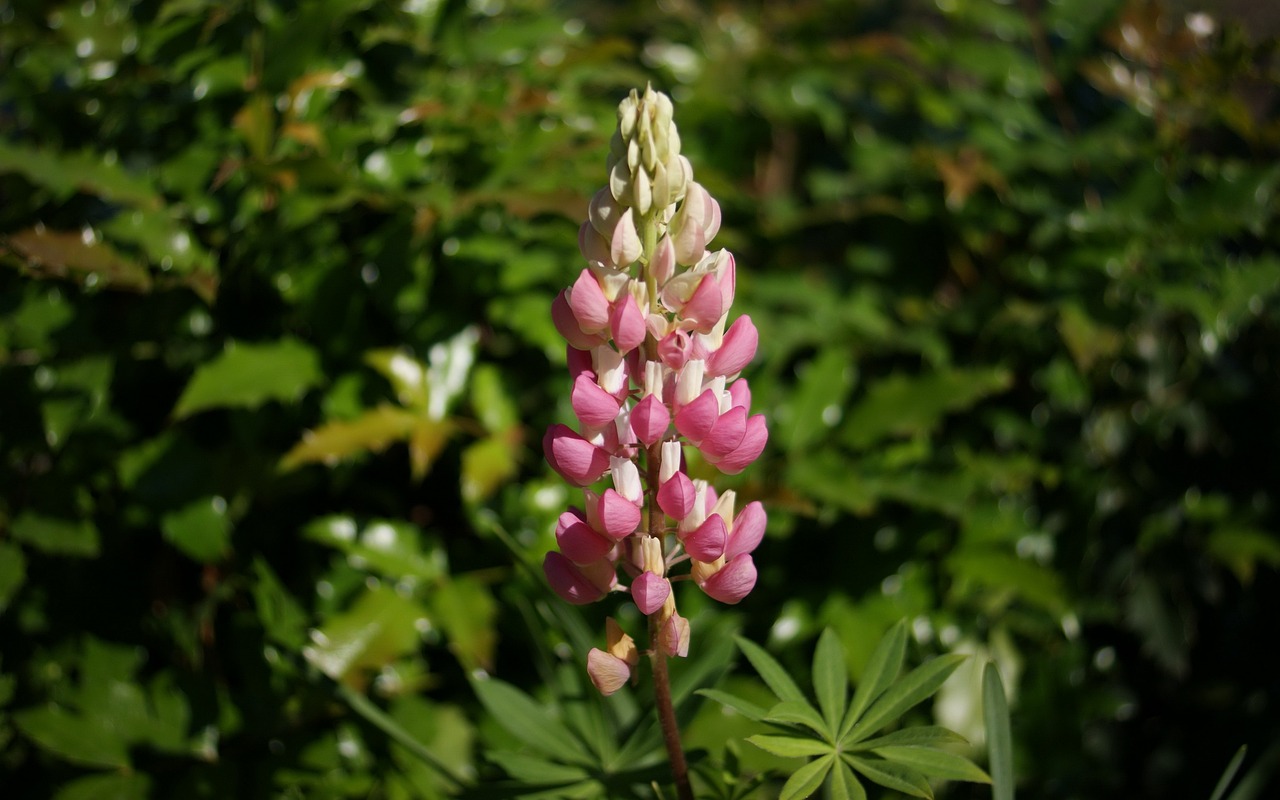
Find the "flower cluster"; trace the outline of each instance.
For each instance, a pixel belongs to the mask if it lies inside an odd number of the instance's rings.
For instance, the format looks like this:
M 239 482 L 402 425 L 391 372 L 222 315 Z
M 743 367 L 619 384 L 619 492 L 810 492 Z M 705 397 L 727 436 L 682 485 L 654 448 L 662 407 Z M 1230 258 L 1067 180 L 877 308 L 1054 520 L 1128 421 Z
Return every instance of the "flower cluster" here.
M 650 621 L 652 646 L 666 655 L 685 656 L 690 624 L 677 613 L 670 581 L 689 578 L 714 600 L 737 604 L 754 586 L 757 573 L 751 554 L 763 538 L 767 517 L 759 501 L 735 510 L 736 495 L 686 475 L 685 447 L 695 447 L 703 460 L 727 475 L 740 472 L 760 455 L 768 438 L 763 415 L 750 416 L 750 388 L 738 375 L 755 355 L 759 334 L 747 315 L 726 326 L 735 291 L 735 260 L 728 251 L 707 249 L 720 226 L 720 206 L 693 178 L 690 162 L 682 155 L 670 98 L 649 88 L 642 95 L 634 91 L 620 104 L 609 159 L 609 185 L 594 196 L 578 239 L 587 266 L 551 306 L 554 323 L 567 342 L 573 407 L 581 429 L 554 424 L 542 440 L 547 462 L 570 483 L 584 489 L 584 506 L 563 512 L 555 529 L 559 550 L 548 553 L 543 568 L 554 591 L 572 604 L 591 603 L 614 591 L 626 591 Z M 610 618 L 607 650 L 592 649 L 587 672 L 603 694 L 615 692 L 630 676 L 639 654 L 635 644 Z M 669 569 L 688 560 L 688 575 L 672 576 Z

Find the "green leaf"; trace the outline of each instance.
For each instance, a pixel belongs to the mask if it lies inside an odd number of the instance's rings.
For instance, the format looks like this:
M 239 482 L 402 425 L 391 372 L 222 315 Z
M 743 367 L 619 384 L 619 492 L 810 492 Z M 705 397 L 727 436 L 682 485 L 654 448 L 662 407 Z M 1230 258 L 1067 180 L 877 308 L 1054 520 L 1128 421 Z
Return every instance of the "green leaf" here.
M 10 528 L 14 538 L 50 555 L 61 555 L 93 558 L 99 554 L 99 535 L 97 529 L 87 520 L 76 521 L 40 515 L 27 511 L 12 521 Z
M 932 431 L 946 414 L 965 410 L 986 396 L 1003 391 L 1012 384 L 1010 371 L 1000 368 L 983 369 L 948 369 L 925 375 L 911 377 L 895 374 L 870 384 L 865 398 L 854 407 L 848 416 L 844 431 L 844 440 L 854 448 L 863 449 L 885 438 L 893 436 L 909 436 Z
M 765 717 L 765 721 L 786 724 L 798 724 L 808 727 L 821 736 L 830 737 L 831 733 L 825 721 L 818 711 L 806 702 L 784 701 L 771 708 Z
M 514 428 L 497 435 L 486 437 L 470 444 L 462 452 L 461 489 L 464 500 L 470 503 L 477 503 L 486 500 L 506 482 L 517 474 L 519 467 L 519 456 L 525 446 L 520 439 L 520 428 Z
M 425 413 L 428 403 L 429 391 L 426 378 L 426 366 L 402 351 L 393 349 L 369 351 L 365 356 L 364 361 L 385 377 L 392 385 L 398 402 L 402 405 Z
M 870 759 L 846 753 L 843 758 L 858 772 L 881 786 L 918 797 L 933 798 L 932 789 L 926 777 L 919 772 L 909 767 L 878 759 Z
M 305 433 L 302 439 L 280 460 L 280 470 L 289 471 L 308 463 L 321 463 L 333 465 L 342 460 L 367 453 L 379 453 L 394 443 L 408 439 L 418 425 L 423 424 L 441 428 L 441 423 L 429 422 L 421 413 L 383 404 L 369 410 L 354 419 L 332 421 Z
M 476 347 L 479 341 L 479 331 L 473 326 L 468 326 L 450 339 L 432 346 L 428 352 L 427 383 L 429 387 L 429 397 L 427 407 L 429 419 L 443 420 L 451 405 L 464 389 L 474 360 Z
M 433 539 L 424 540 L 423 532 L 411 523 L 395 520 L 370 520 L 361 530 L 353 518 L 345 515 L 321 517 L 304 527 L 304 534 L 309 538 L 335 548 L 347 555 L 350 563 L 360 569 L 375 572 L 397 581 L 408 579 L 412 581 L 433 582 L 443 578 L 449 573 L 445 550 Z
M 835 761 L 836 756 L 832 755 L 815 760 L 796 770 L 784 785 L 779 796 L 779 800 L 796 800 L 809 797 L 820 787 Z
M 812 668 L 812 674 L 815 693 L 829 732 L 834 737 L 844 715 L 847 699 L 848 672 L 843 649 L 838 636 L 832 629 L 826 628 L 821 635 L 815 653 Z
M 787 758 L 795 758 L 816 756 L 829 754 L 833 752 L 832 744 L 809 738 L 759 734 L 748 737 L 747 741 L 771 754 Z
M 997 667 L 993 662 L 987 662 L 983 672 L 983 709 L 988 751 L 988 760 L 993 786 L 993 800 L 1014 800 L 1015 782 L 1013 769 L 1011 723 L 1002 680 Z
M 53 800 L 144 800 L 151 797 L 151 779 L 144 773 L 129 773 L 127 774 L 106 774 L 85 776 L 62 786 L 53 797 Z
M 73 278 L 88 287 L 99 287 L 145 292 L 152 288 L 152 280 L 147 268 L 122 254 L 108 244 L 86 236 L 79 231 L 58 231 L 42 228 L 34 228 L 9 235 L 0 249 L 9 249 L 22 259 L 25 271 L 38 278 Z
M 262 558 L 254 558 L 253 569 L 253 592 L 255 610 L 265 633 L 271 640 L 295 650 L 301 649 L 305 640 L 305 630 L 308 618 L 294 595 L 290 593 Z
M 951 654 L 937 657 L 909 673 L 882 694 L 844 738 L 853 743 L 869 735 L 891 721 L 899 717 L 909 709 L 935 693 L 944 681 L 968 656 L 958 654 Z
M 854 774 L 848 763 L 841 759 L 836 762 L 830 774 L 828 785 L 830 800 L 867 800 L 867 795 L 865 789 Z
M 496 624 L 498 607 L 488 587 L 470 576 L 460 575 L 436 585 L 431 594 L 431 607 L 438 623 L 445 633 L 451 650 L 466 670 L 479 669 L 492 670 L 497 638 Z
M 13 720 L 20 730 L 42 748 L 65 760 L 85 766 L 118 768 L 128 768 L 130 764 L 127 749 L 128 743 L 114 732 L 101 717 L 85 717 L 55 705 L 20 711 L 13 715 Z
M 843 739 L 869 705 L 879 697 L 897 678 L 901 670 L 906 650 L 907 627 L 905 620 L 899 620 L 880 640 L 868 661 L 854 695 L 841 729 L 839 738 Z
M 511 777 L 530 784 L 547 784 L 564 785 L 573 784 L 590 777 L 590 773 L 583 767 L 553 762 L 531 754 L 502 751 L 485 753 L 486 758 L 497 764 Z
M 220 497 L 205 497 L 191 503 L 179 510 L 164 515 L 161 520 L 161 529 L 166 539 L 194 560 L 207 563 L 217 561 L 228 553 L 230 542 L 231 525 L 226 515 L 226 501 Z
M 941 726 L 912 726 L 882 736 L 868 739 L 846 747 L 852 750 L 868 750 L 885 746 L 931 746 L 941 744 L 967 744 L 967 740 L 961 735 Z
M 583 755 L 589 751 L 574 738 L 567 728 L 530 697 L 511 685 L 495 678 L 478 678 L 472 680 L 473 689 L 488 712 L 497 723 L 520 741 L 537 751 L 565 763 L 591 766 Z
M 929 747 L 889 745 L 875 748 L 873 752 L 885 759 L 917 770 L 929 776 L 950 780 L 960 780 L 985 783 L 990 783 L 991 779 L 988 775 L 969 760 L 959 755 Z
M 1052 569 L 1005 552 L 983 548 L 953 553 L 946 561 L 957 579 L 983 586 L 996 593 L 1012 592 L 1056 615 L 1064 614 L 1070 606 L 1061 575 Z
M 833 410 L 838 411 L 846 406 L 846 398 L 853 382 L 854 370 L 848 349 L 844 347 L 828 347 L 819 352 L 811 361 L 804 365 L 786 408 L 785 423 L 779 432 L 779 440 L 788 452 L 800 452 L 815 444 L 829 432 L 832 425 L 839 421 L 838 415 L 833 416 Z
M 0 613 L 4 612 L 13 596 L 19 591 L 26 578 L 26 559 L 21 548 L 6 541 L 0 541 Z
M 286 402 L 295 401 L 322 380 L 318 358 L 310 347 L 295 339 L 285 338 L 276 342 L 261 344 L 229 342 L 224 353 L 199 367 L 177 402 L 172 416 L 179 419 L 213 408 L 228 407 L 255 408 L 271 400 Z
M 752 721 L 762 721 L 767 714 L 767 710 L 755 704 L 724 691 L 713 689 L 699 689 L 696 693 L 721 704 Z
M 1235 777 L 1247 754 L 1247 745 L 1242 745 L 1231 759 L 1215 787 L 1209 800 L 1222 800 Z
M 807 704 L 807 699 L 784 668 L 760 646 L 742 637 L 734 637 L 740 649 L 772 692 L 781 700 Z
M 312 643 L 302 650 L 307 660 L 331 678 L 338 681 L 357 676 L 362 669 L 379 669 L 408 654 L 416 652 L 420 643 L 419 627 L 427 617 L 422 608 L 414 601 L 385 586 L 380 585 L 363 593 L 348 611 L 332 618 L 311 635 Z

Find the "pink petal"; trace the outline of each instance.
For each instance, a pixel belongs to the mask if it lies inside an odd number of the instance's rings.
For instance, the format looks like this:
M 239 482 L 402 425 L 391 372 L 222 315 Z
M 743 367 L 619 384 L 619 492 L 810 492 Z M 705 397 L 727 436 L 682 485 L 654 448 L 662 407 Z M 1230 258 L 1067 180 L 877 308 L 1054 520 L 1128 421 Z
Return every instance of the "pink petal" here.
M 684 472 L 676 472 L 672 477 L 661 485 L 657 494 L 657 502 L 662 511 L 668 516 L 678 520 L 684 519 L 692 511 L 696 493 L 692 482 Z
M 737 449 L 725 456 L 712 462 L 720 471 L 726 474 L 737 474 L 747 467 L 759 457 L 765 446 L 768 436 L 763 414 L 757 414 L 748 420 L 747 429 L 742 442 Z
M 609 653 L 593 647 L 589 652 L 587 660 L 587 672 L 593 684 L 602 695 L 608 696 L 618 691 L 631 677 L 631 668 L 625 661 Z
M 650 571 L 645 571 L 631 583 L 631 589 L 632 597 L 642 614 L 648 616 L 661 608 L 670 594 L 671 590 L 670 582 L 666 578 L 661 577 Z
M 717 259 L 717 265 L 715 273 L 717 282 L 722 294 L 723 306 L 725 310 L 732 306 L 735 297 L 736 285 L 736 261 L 732 253 L 726 250 L 720 250 L 720 255 Z
M 698 448 L 709 458 L 723 458 L 741 445 L 747 426 L 747 409 L 740 407 L 734 407 L 719 416 L 711 431 L 702 441 Z
M 715 394 L 711 389 L 706 389 L 691 402 L 680 408 L 675 417 L 675 425 L 678 432 L 697 445 L 710 433 L 719 416 L 719 404 Z
M 658 354 L 661 361 L 667 366 L 674 370 L 679 370 L 691 356 L 692 340 L 688 333 L 682 330 L 677 330 L 663 337 L 658 344 Z
M 654 276 L 657 286 L 661 286 L 674 275 L 675 267 L 675 252 L 669 236 L 664 236 L 657 244 L 655 251 L 649 262 L 649 272 Z
M 609 326 L 609 306 L 608 301 L 596 278 L 589 269 L 584 269 L 568 292 L 567 299 L 570 307 L 584 333 L 596 333 L 604 331 Z
M 595 376 L 591 349 L 581 349 L 570 346 L 566 348 L 566 360 L 571 380 L 576 380 L 578 376 L 584 372 L 591 373 L 593 380 Z
M 662 439 L 668 430 L 671 421 L 669 412 L 665 405 L 659 401 L 656 395 L 650 394 L 641 399 L 630 412 L 630 424 L 638 440 L 647 447 Z
M 557 523 L 555 534 L 560 551 L 570 560 L 577 564 L 586 564 L 600 560 L 612 549 L 615 543 L 602 536 L 591 528 L 582 512 L 575 508 L 562 513 Z
M 682 539 L 686 552 L 696 560 L 706 562 L 713 562 L 724 553 L 727 535 L 727 530 L 724 520 L 718 515 L 712 514 L 701 525 Z
M 618 399 L 600 387 L 596 382 L 592 374 L 583 372 L 577 376 L 571 395 L 571 401 L 575 414 L 585 427 L 593 429 L 600 429 L 613 422 L 617 416 L 621 403 Z
M 567 295 L 568 289 L 560 293 L 553 301 L 551 307 L 552 320 L 558 332 L 569 343 L 570 347 L 582 350 L 587 350 L 603 343 L 603 337 L 597 334 L 590 334 L 582 331 L 577 318 L 570 307 Z
M 642 516 L 640 508 L 610 487 L 600 495 L 597 506 L 598 531 L 618 542 L 638 529 Z
M 646 335 L 645 317 L 639 308 L 635 299 L 629 292 L 619 297 L 613 305 L 610 317 L 610 327 L 614 341 L 620 353 L 628 353 L 643 343 Z
M 579 247 L 583 258 L 589 262 L 604 265 L 610 263 L 610 250 L 608 241 L 587 221 L 582 224 L 579 231 Z
M 707 374 L 712 376 L 731 375 L 738 373 L 749 364 L 755 355 L 759 342 L 758 332 L 748 315 L 744 315 L 736 319 L 725 334 L 720 348 L 711 355 L 707 363 Z
M 548 428 L 543 440 L 544 453 L 550 466 L 570 483 L 579 487 L 584 487 L 598 480 L 609 467 L 609 456 L 607 452 L 588 441 L 563 424 L 557 424 Z
M 745 378 L 740 378 L 732 383 L 728 389 L 731 399 L 731 405 L 745 408 L 749 410 L 751 405 L 751 394 L 748 382 Z
M 724 554 L 726 558 L 731 561 L 741 554 L 753 552 L 762 540 L 765 534 L 767 522 L 767 515 L 762 504 L 758 501 L 753 501 L 743 508 L 735 518 Z
M 723 293 L 713 275 L 707 274 L 702 279 L 687 302 L 680 311 L 680 317 L 694 323 L 694 330 L 699 333 L 707 333 L 714 327 L 726 310 Z
M 601 586 L 606 577 L 598 565 L 604 564 L 604 568 L 612 572 L 613 568 L 608 562 L 597 562 L 587 567 L 580 567 L 574 564 L 564 555 L 555 551 L 550 551 L 544 559 L 543 568 L 549 583 L 558 596 L 574 605 L 582 605 L 601 599 L 607 592 L 611 585 Z
M 744 553 L 733 559 L 717 572 L 701 583 L 701 587 L 706 594 L 714 599 L 727 604 L 735 604 L 742 600 L 753 588 L 757 579 L 757 573 L 751 555 Z

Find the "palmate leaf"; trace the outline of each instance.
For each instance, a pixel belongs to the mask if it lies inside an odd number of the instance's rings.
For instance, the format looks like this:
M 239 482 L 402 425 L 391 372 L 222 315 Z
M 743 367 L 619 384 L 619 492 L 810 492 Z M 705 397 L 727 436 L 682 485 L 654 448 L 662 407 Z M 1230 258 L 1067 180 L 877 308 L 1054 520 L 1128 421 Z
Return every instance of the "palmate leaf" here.
M 816 709 L 806 702 L 786 701 L 773 706 L 765 717 L 765 721 L 791 725 L 799 724 L 811 729 L 817 734 L 825 738 L 830 737 L 830 732 L 825 721 Z
M 779 796 L 780 800 L 795 800 L 808 797 L 819 788 L 836 760 L 835 755 L 828 755 L 809 763 L 795 771 L 785 784 Z
M 984 720 L 988 744 L 988 754 L 992 780 L 994 800 L 1014 800 L 1014 781 L 1012 761 L 1012 743 L 1010 717 L 1002 681 L 995 663 L 988 662 L 983 672 L 983 700 Z
M 741 637 L 734 637 L 739 647 L 772 692 L 782 701 L 789 701 L 808 704 L 804 694 L 797 686 L 785 669 L 762 648 L 749 640 Z
M 912 768 L 881 759 L 872 759 L 845 753 L 844 758 L 856 771 L 879 785 L 917 797 L 933 798 L 932 789 L 926 777 L 920 772 Z
M 752 721 L 761 721 L 766 717 L 768 710 L 736 696 L 724 691 L 712 689 L 698 689 L 696 693 L 719 703 Z
M 867 800 L 867 795 L 865 789 L 861 784 L 846 761 L 842 759 L 837 761 L 830 773 L 830 779 L 828 784 L 830 800 Z
M 983 783 L 990 783 L 991 779 L 988 775 L 969 760 L 959 755 L 928 747 L 891 745 L 876 748 L 873 752 L 889 761 L 915 769 L 931 777 L 952 780 L 960 780 Z
M 812 670 L 814 690 L 828 730 L 834 733 L 844 716 L 847 699 L 848 673 L 843 648 L 836 633 L 828 628 L 821 635 L 815 652 Z
M 869 735 L 933 694 L 967 656 L 954 654 L 938 657 L 915 669 L 883 693 L 860 720 L 850 729 L 844 740 L 855 742 Z
M 810 757 L 829 754 L 834 750 L 831 744 L 806 737 L 797 737 L 761 734 L 748 737 L 747 741 L 771 754 L 786 758 Z
M 905 655 L 907 634 L 905 621 L 899 621 L 884 636 L 878 644 L 868 662 L 847 713 L 839 737 L 843 739 L 869 705 L 879 697 L 897 678 L 901 670 Z
M 589 760 L 583 758 L 588 749 L 575 739 L 568 729 L 531 698 L 515 687 L 496 678 L 474 679 L 472 685 L 476 694 L 494 720 L 516 738 L 534 750 L 568 764 L 590 765 Z
M 878 747 L 895 746 L 932 746 L 940 744 L 967 744 L 967 739 L 948 729 L 938 726 L 915 726 L 845 746 L 845 750 L 871 750 Z

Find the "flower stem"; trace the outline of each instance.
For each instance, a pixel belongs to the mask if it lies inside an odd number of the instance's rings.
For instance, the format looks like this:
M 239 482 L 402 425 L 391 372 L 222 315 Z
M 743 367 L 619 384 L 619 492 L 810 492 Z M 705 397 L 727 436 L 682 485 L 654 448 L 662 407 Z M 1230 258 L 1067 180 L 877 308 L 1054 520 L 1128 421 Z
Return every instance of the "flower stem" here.
M 650 617 L 651 637 L 651 663 L 654 682 L 654 696 L 663 737 L 667 751 L 679 800 L 693 800 L 694 798 L 689 778 L 688 767 L 680 740 L 680 734 L 672 699 L 669 674 L 667 667 L 667 656 L 663 653 L 659 644 L 659 625 L 654 621 L 656 617 Z

